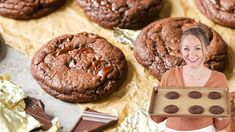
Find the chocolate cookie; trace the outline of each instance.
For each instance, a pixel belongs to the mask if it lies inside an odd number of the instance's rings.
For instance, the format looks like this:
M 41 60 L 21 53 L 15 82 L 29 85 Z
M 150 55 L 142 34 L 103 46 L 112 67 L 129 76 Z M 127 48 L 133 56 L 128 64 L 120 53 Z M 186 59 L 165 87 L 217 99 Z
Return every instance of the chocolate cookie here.
M 208 94 L 208 98 L 213 99 L 220 99 L 221 98 L 221 94 L 219 92 L 213 91 L 215 92 L 211 92 Z
M 224 110 L 221 106 L 213 105 L 215 106 L 211 106 L 209 109 L 209 112 L 213 114 L 221 114 L 225 111 Z
M 167 93 L 166 93 L 165 97 L 169 99 L 175 99 L 179 98 L 180 94 L 179 96 L 179 93 L 172 91 Z
M 163 0 L 130 0 L 99 0 L 76 0 L 79 5 L 83 10 L 88 17 L 93 21 L 106 28 L 120 27 L 121 28 L 139 28 L 144 26 L 153 20 L 159 13 L 163 5 Z
M 62 5 L 66 0 L 0 0 L 0 15 L 16 19 L 30 19 L 39 18 L 46 15 L 50 13 Z
M 202 106 L 198 105 L 194 105 L 189 108 L 189 112 L 192 114 L 202 114 L 204 112 L 204 108 Z
M 151 24 L 145 27 L 138 36 L 134 43 L 134 55 L 137 61 L 142 65 L 149 70 L 151 74 L 160 80 L 162 76 L 165 72 L 171 68 L 182 65 L 186 65 L 180 54 L 180 45 L 182 33 L 189 28 L 199 24 L 195 20 L 188 18 L 165 18 L 167 19 L 162 19 Z M 204 25 L 206 30 L 208 30 L 208 35 L 210 42 L 208 49 L 208 53 L 205 61 L 205 65 L 211 69 L 219 71 L 223 71 L 225 66 L 225 61 L 227 57 L 227 45 L 218 33 L 212 29 Z
M 127 71 L 127 64 L 124 56 L 120 49 L 112 45 L 105 39 L 97 35 L 89 33 L 80 33 L 75 35 L 63 35 L 53 39 L 46 44 L 41 48 L 38 51 L 35 55 L 32 60 L 31 69 L 33 77 L 34 77 L 45 91 L 51 95 L 59 99 L 70 102 L 89 102 L 101 99 L 109 95 L 117 89 L 122 83 L 125 78 Z
M 164 112 L 171 114 L 178 112 L 178 107 L 174 105 L 166 105 L 168 106 L 164 107 Z
M 235 0 L 195 0 L 195 2 L 199 10 L 207 17 L 216 23 L 217 23 L 224 26 L 235 28 Z
M 188 95 L 190 98 L 197 99 L 201 98 L 202 94 L 200 92 L 196 91 L 192 91 L 188 93 Z

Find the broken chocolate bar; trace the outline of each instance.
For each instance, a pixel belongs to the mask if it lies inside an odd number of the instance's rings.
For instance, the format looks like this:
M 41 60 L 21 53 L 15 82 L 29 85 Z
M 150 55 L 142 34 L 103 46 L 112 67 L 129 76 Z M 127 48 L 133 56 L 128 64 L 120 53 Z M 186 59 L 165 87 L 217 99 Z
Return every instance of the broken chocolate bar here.
M 88 108 L 86 108 L 83 113 L 81 117 L 73 129 L 72 132 L 78 132 L 82 131 L 91 132 L 99 132 L 104 130 L 109 127 L 113 126 L 118 123 L 118 118 L 114 116 L 104 113 L 98 112 Z
M 44 130 L 48 130 L 52 125 L 52 123 L 48 116 L 46 114 L 44 109 L 44 105 L 41 101 L 41 100 L 31 97 L 28 97 L 24 99 L 24 100 L 26 104 L 26 108 L 25 109 L 26 113 L 31 115 L 32 116 L 42 124 L 42 129 Z

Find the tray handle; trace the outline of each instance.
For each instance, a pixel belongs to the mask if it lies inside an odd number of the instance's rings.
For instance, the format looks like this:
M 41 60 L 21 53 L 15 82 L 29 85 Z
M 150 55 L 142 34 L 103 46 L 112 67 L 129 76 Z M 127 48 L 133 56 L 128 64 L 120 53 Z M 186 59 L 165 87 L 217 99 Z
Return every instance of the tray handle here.
M 157 95 L 158 90 L 158 86 L 154 86 L 156 87 L 153 87 L 151 96 L 150 101 L 148 113 L 151 114 L 149 115 L 153 114 L 154 104 L 154 97 L 156 93 Z

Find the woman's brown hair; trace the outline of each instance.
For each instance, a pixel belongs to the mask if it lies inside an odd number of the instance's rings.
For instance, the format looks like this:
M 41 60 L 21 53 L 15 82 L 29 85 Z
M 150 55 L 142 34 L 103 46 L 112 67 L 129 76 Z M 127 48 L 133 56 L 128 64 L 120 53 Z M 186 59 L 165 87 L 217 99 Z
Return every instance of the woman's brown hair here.
M 194 27 L 190 28 L 183 32 L 181 39 L 181 43 L 182 41 L 186 36 L 191 35 L 196 36 L 205 47 L 207 47 L 209 44 L 210 43 L 209 38 L 209 34 L 208 34 L 206 29 L 204 27 L 196 26 L 198 27 Z

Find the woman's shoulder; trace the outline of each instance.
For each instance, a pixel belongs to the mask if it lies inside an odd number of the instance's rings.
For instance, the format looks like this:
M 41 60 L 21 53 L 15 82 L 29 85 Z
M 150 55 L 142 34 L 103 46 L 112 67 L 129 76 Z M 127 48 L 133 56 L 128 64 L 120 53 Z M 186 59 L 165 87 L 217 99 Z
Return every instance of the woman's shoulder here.
M 173 68 L 170 68 L 167 72 L 171 73 L 180 72 L 182 70 L 183 66 L 177 66 Z
M 213 70 L 211 71 L 213 72 L 212 77 L 211 84 L 209 85 L 214 85 L 214 87 L 228 87 L 228 81 L 224 73 Z
M 226 77 L 224 73 L 222 72 L 217 71 L 213 70 L 212 70 L 214 78 L 222 78 L 226 79 Z
M 177 66 L 173 68 L 171 68 L 163 74 L 161 81 L 160 86 L 176 86 L 181 84 L 179 83 L 183 81 L 181 81 L 182 77 L 182 73 L 181 72 L 182 68 L 178 66 Z

